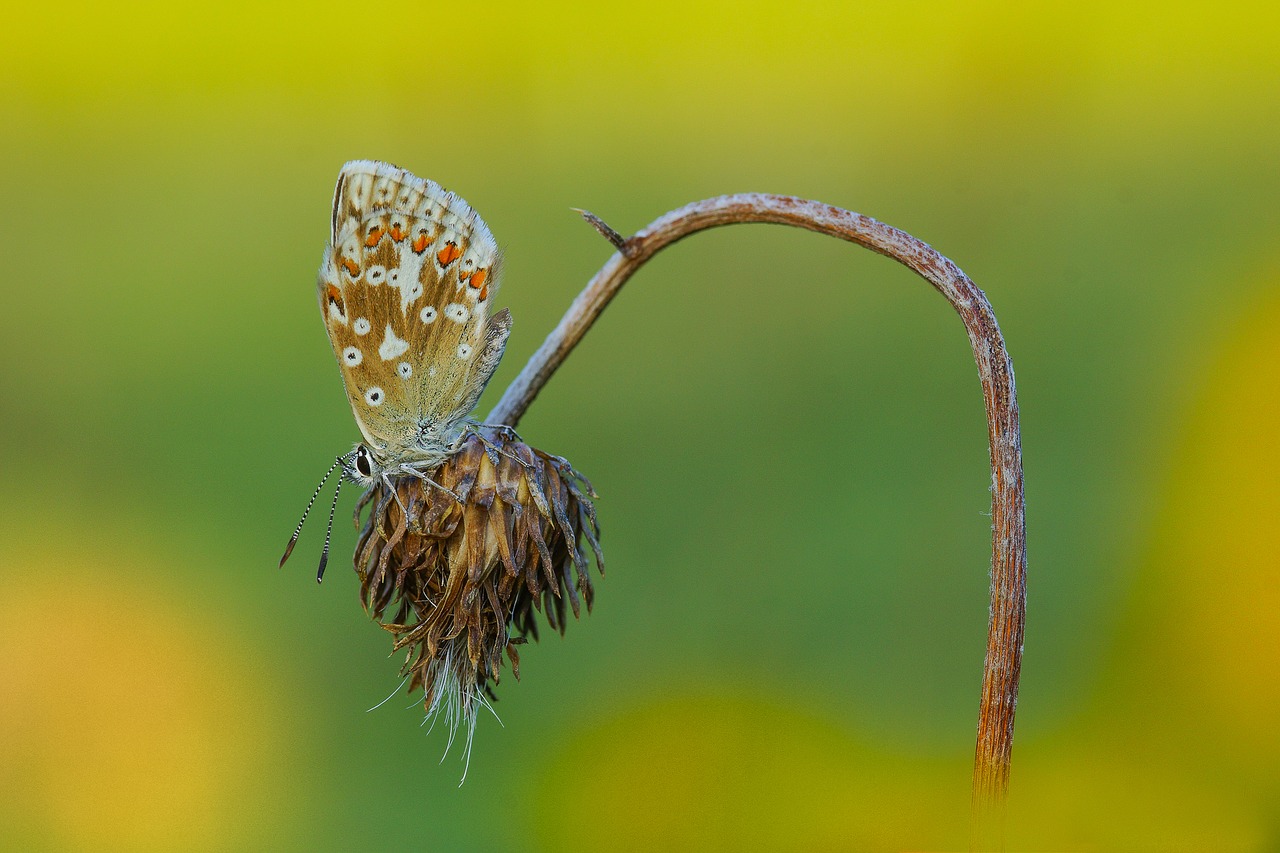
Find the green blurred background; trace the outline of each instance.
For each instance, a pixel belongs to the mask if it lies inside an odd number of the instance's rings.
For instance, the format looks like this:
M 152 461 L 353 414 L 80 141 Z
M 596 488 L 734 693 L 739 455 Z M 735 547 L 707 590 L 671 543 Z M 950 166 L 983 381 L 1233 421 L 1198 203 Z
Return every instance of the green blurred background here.
M 357 437 L 314 301 L 336 170 L 347 158 L 385 158 L 458 191 L 482 213 L 507 253 L 502 303 L 517 319 L 505 360 L 480 410 L 484 413 L 611 250 L 570 208 L 590 208 L 625 234 L 695 198 L 753 189 L 818 198 L 904 227 L 954 259 L 990 296 L 1015 361 L 1023 418 L 1029 539 L 1029 611 L 1008 821 L 1013 849 L 1280 849 L 1280 215 L 1280 11 L 1272 4 L 752 3 L 384 5 L 278 2 L 237 9 L 146 3 L 7 5 L 0 63 L 0 183 L 6 363 L 0 384 L 0 847 L 11 849 L 957 849 L 966 846 L 969 780 L 987 610 L 989 480 L 983 407 L 966 337 L 944 300 L 903 268 L 845 243 L 760 225 L 702 234 L 665 252 L 636 277 L 534 404 L 521 433 L 585 471 L 598 488 L 608 565 L 593 615 L 524 652 L 523 681 L 502 680 L 498 714 L 480 722 L 469 773 L 402 696 L 367 714 L 398 683 L 387 636 L 364 616 L 347 562 L 355 531 L 340 523 L 327 583 L 311 580 L 323 526 L 313 519 L 289 567 L 274 564 L 325 464 Z

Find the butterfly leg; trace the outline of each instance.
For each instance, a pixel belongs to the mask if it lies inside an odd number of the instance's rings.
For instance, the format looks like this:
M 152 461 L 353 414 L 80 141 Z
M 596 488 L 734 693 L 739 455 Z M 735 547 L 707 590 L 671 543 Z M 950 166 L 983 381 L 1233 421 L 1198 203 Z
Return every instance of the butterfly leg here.
M 454 492 L 433 480 L 424 473 L 407 465 L 402 465 L 401 469 L 403 472 L 416 477 L 433 486 L 445 492 L 455 499 L 459 504 L 463 503 L 462 499 Z
M 391 493 L 402 512 L 402 516 L 405 520 L 409 518 L 409 512 L 400 498 L 398 491 L 388 472 L 384 471 L 381 475 L 382 481 L 386 487 Z
M 474 432 L 479 435 L 479 429 L 486 429 L 491 430 L 509 440 L 516 441 L 522 441 L 516 430 L 511 426 L 504 424 L 488 424 L 476 422 L 470 422 L 466 428 L 466 432 Z
M 490 459 L 496 463 L 495 454 L 500 454 L 516 462 L 527 470 L 531 470 L 531 466 L 508 451 L 492 442 L 477 429 L 488 425 L 477 424 L 471 432 L 477 437 L 489 452 Z M 514 440 L 519 441 L 519 437 L 512 428 L 502 425 L 493 428 L 497 430 L 510 440 L 514 435 Z

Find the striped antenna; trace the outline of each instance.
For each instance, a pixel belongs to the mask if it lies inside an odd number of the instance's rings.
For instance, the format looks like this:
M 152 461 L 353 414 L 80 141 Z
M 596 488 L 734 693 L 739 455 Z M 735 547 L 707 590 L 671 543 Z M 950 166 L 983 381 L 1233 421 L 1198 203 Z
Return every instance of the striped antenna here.
M 301 531 L 310 511 L 323 487 L 335 469 L 341 464 L 342 458 L 338 457 L 326 473 L 312 495 L 279 563 L 281 569 L 288 559 L 299 537 Z
M 317 573 L 317 582 L 321 584 L 328 559 L 331 538 L 332 528 L 341 487 L 343 480 L 340 478 L 336 487 L 329 517 L 324 546 Z

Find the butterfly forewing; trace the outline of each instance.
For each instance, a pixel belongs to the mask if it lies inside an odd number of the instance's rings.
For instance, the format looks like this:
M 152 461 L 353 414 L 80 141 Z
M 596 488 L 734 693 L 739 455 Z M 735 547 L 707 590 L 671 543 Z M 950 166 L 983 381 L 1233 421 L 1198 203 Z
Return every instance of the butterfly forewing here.
M 319 303 L 353 411 L 364 437 L 384 461 L 409 461 L 447 438 L 472 410 L 499 361 L 511 323 L 505 310 L 491 317 L 489 310 L 497 290 L 498 250 L 488 228 L 466 202 L 433 183 L 390 165 L 373 161 L 352 161 L 342 168 L 335 191 L 330 239 L 319 276 Z

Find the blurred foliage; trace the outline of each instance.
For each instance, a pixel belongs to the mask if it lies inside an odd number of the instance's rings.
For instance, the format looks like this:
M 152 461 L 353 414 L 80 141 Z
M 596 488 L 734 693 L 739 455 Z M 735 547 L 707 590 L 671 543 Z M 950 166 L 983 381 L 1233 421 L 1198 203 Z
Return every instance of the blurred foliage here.
M 640 273 L 541 396 L 521 428 L 527 441 L 567 457 L 596 483 L 610 567 L 591 618 L 525 652 L 521 676 L 498 687 L 504 726 L 481 723 L 468 780 L 403 696 L 366 715 L 397 684 L 386 637 L 359 610 L 356 578 L 335 561 L 322 588 L 309 581 L 322 536 L 310 528 L 284 573 L 274 563 L 321 469 L 356 437 L 313 299 L 336 169 L 353 157 L 385 158 L 461 192 L 483 215 L 506 250 L 504 302 L 517 323 L 485 411 L 609 250 L 568 208 L 589 207 L 625 234 L 687 200 L 748 189 L 809 196 L 876 216 L 933 243 L 988 291 L 1019 371 L 1027 479 L 1030 605 L 1009 823 L 1013 846 L 1106 849 L 1274 849 L 1280 842 L 1280 643 L 1276 575 L 1280 562 L 1280 256 L 1276 248 L 1280 136 L 1280 11 L 1272 4 L 833 3 L 548 4 L 373 8 L 293 1 L 211 9 L 147 2 L 14 6 L 0 57 L 0 184 L 7 369 L 0 377 L 0 846 L 9 849 L 459 849 L 862 849 L 965 846 L 970 760 L 986 619 L 989 479 L 980 393 L 962 329 L 930 288 L 886 260 L 814 235 L 757 227 L 710 232 L 671 249 Z M 340 525 L 335 548 L 348 553 L 355 531 Z

